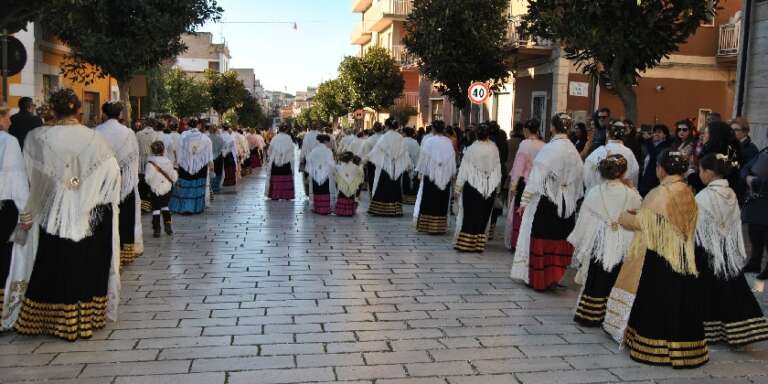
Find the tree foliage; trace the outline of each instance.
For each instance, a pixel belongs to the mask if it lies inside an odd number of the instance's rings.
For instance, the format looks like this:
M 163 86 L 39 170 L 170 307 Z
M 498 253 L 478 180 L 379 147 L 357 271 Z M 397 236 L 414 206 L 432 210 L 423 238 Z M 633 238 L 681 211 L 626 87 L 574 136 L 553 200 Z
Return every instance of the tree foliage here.
M 313 99 L 313 107 L 320 118 L 327 121 L 346 115 L 351 110 L 347 91 L 340 80 L 335 79 L 323 82 L 319 86 L 316 94 Z
M 178 68 L 174 68 L 166 72 L 163 77 L 163 94 L 167 96 L 163 100 L 163 108 L 180 118 L 187 117 L 197 117 L 201 114 L 207 111 L 211 104 L 210 97 L 207 91 L 206 85 L 200 81 L 193 78 Z
M 387 108 L 394 104 L 395 99 L 400 96 L 404 88 L 404 81 L 397 64 L 385 48 L 378 47 L 372 47 L 361 57 L 348 56 L 339 64 L 339 80 L 343 89 L 347 92 L 350 109 L 355 109 L 367 107 L 377 111 Z
M 237 114 L 238 122 L 241 126 L 252 128 L 261 127 L 264 125 L 265 117 L 263 110 L 257 99 L 248 93 L 242 100 L 240 105 L 235 108 L 235 113 Z
M 633 86 L 644 71 L 656 66 L 694 33 L 702 22 L 712 15 L 705 0 L 591 0 L 587 1 L 529 0 L 529 13 L 524 18 L 530 32 L 538 36 L 559 41 L 563 46 L 567 58 L 575 61 L 584 72 L 596 78 L 607 78 L 622 101 L 628 118 L 637 121 L 637 99 Z
M 415 116 L 419 113 L 414 107 L 410 106 L 395 106 L 389 109 L 389 115 L 397 121 L 403 126 L 407 125 L 410 117 Z
M 3 5 L 0 14 L 0 34 L 4 32 L 9 34 L 13 34 L 23 29 L 25 29 L 28 23 L 34 21 L 40 14 L 42 9 L 44 9 L 46 1 L 40 0 L 8 0 L 8 3 Z
M 230 71 L 223 73 L 216 72 L 208 69 L 205 74 L 206 82 L 211 103 L 211 107 L 221 116 L 227 111 L 240 105 L 248 94 L 241 80 L 239 80 L 236 72 Z
M 469 105 L 467 90 L 471 83 L 475 81 L 488 82 L 493 88 L 497 88 L 509 74 L 504 63 L 504 46 L 507 24 L 505 13 L 508 6 L 508 0 L 414 0 L 414 6 L 406 25 L 407 33 L 403 40 L 408 50 L 418 58 L 420 71 L 436 83 L 439 91 L 450 98 L 456 107 L 463 108 Z

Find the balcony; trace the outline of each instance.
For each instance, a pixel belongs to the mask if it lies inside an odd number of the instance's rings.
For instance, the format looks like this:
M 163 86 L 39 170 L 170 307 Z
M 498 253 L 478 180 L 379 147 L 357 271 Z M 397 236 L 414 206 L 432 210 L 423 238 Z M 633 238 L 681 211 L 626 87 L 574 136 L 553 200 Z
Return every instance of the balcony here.
M 372 4 L 372 0 L 352 0 L 352 6 L 353 12 L 363 12 L 367 10 L 371 5 Z
M 351 36 L 351 43 L 354 45 L 362 45 L 366 44 L 370 41 L 372 36 L 371 33 L 366 31 L 362 22 L 359 22 L 353 26 L 353 30 Z
M 506 47 L 509 52 L 517 57 L 518 62 L 528 60 L 546 57 L 550 56 L 553 46 L 553 42 L 548 39 L 544 39 L 533 35 L 528 32 L 523 24 L 522 15 L 508 17 L 508 26 L 506 40 Z
M 401 67 L 411 67 L 416 65 L 416 59 L 414 55 L 408 52 L 404 45 L 393 45 L 389 50 L 392 57 Z
M 387 28 L 395 21 L 405 21 L 413 8 L 413 0 L 381 0 L 369 9 L 364 16 L 365 20 L 372 20 L 368 30 L 370 32 L 380 32 Z
M 741 21 L 736 21 L 738 22 L 719 25 L 719 33 L 717 53 L 717 58 L 719 62 L 736 62 L 737 56 L 740 50 L 741 34 Z
M 410 107 L 418 109 L 419 101 L 419 92 L 404 92 L 401 96 L 395 99 L 395 106 L 402 108 L 406 107 Z

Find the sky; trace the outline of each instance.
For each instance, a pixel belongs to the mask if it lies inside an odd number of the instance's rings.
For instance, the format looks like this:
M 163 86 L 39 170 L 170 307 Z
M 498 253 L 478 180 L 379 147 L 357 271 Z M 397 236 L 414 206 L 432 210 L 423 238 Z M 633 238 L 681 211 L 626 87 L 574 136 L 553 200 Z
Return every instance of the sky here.
M 360 20 L 360 13 L 352 13 L 352 3 L 348 0 L 217 0 L 224 11 L 220 23 L 208 23 L 199 30 L 214 33 L 214 42 L 218 43 L 225 39 L 231 54 L 230 68 L 254 68 L 256 76 L 267 90 L 286 91 L 292 94 L 309 86 L 317 86 L 320 82 L 336 77 L 338 65 L 345 55 L 354 55 L 357 51 L 349 40 L 354 23 Z M 292 29 L 294 21 L 299 29 Z

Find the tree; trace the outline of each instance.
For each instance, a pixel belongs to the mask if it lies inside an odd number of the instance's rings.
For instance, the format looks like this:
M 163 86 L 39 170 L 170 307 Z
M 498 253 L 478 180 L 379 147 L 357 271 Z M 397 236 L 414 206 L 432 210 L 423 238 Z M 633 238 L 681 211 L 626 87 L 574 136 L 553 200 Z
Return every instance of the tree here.
M 318 88 L 317 92 L 313 99 L 313 109 L 317 109 L 317 114 L 327 121 L 332 120 L 335 124 L 337 119 L 349 113 L 351 110 L 347 92 L 341 80 L 335 79 L 321 83 Z
M 217 6 L 216 0 L 137 0 L 125 1 L 103 0 L 49 0 L 41 10 L 41 24 L 71 49 L 69 60 L 62 65 L 62 72 L 71 80 L 88 83 L 99 77 L 110 75 L 116 79 L 120 90 L 120 97 L 127 105 L 129 98 L 128 82 L 137 74 L 156 67 L 162 63 L 175 57 L 186 49 L 181 39 L 181 34 L 191 32 L 209 20 L 218 20 L 223 10 Z
M 188 117 L 197 117 L 201 114 L 207 111 L 211 103 L 210 97 L 205 84 L 188 75 L 180 69 L 175 68 L 166 72 L 164 76 L 163 83 L 164 94 L 168 96 L 163 101 L 163 108 L 179 118 Z
M 379 47 L 372 47 L 361 57 L 355 57 L 351 56 L 345 57 L 339 66 L 339 79 L 341 86 L 348 93 L 350 109 L 355 109 L 367 107 L 377 112 L 394 104 L 395 99 L 401 95 L 404 87 L 404 81 L 397 64 L 390 56 L 386 49 Z
M 418 58 L 419 70 L 437 84 L 437 89 L 444 95 L 448 96 L 455 106 L 465 111 L 464 116 L 466 125 L 469 117 L 469 103 L 467 91 L 471 83 L 477 81 L 487 82 L 495 90 L 509 74 L 504 61 L 504 47 L 507 25 L 505 14 L 509 0 L 414 0 L 414 7 L 406 24 L 407 33 L 403 40 L 407 49 Z
M 389 115 L 397 121 L 402 125 L 407 125 L 409 120 L 411 116 L 414 116 L 418 114 L 418 112 L 415 107 L 409 106 L 395 106 L 390 108 Z
M 265 117 L 262 109 L 257 99 L 250 94 L 247 94 L 239 106 L 235 108 L 239 124 L 246 127 L 253 128 L 262 126 Z
M 35 20 L 40 14 L 42 9 L 47 6 L 46 1 L 38 0 L 9 0 L 9 3 L 3 6 L 0 15 L 0 34 L 6 33 L 13 34 L 23 29 L 26 29 L 27 24 Z
M 241 80 L 238 79 L 236 72 L 230 71 L 223 73 L 216 72 L 208 69 L 205 74 L 207 87 L 211 102 L 210 106 L 217 112 L 219 116 L 223 116 L 225 112 L 240 105 L 248 93 Z
M 656 66 L 694 33 L 702 22 L 712 15 L 707 6 L 708 0 L 597 0 L 585 1 L 529 0 L 529 13 L 523 18 L 531 34 L 559 41 L 562 45 L 567 58 L 575 61 L 582 71 L 598 79 L 607 79 L 622 102 L 627 119 L 638 121 L 637 97 L 633 87 L 643 72 Z

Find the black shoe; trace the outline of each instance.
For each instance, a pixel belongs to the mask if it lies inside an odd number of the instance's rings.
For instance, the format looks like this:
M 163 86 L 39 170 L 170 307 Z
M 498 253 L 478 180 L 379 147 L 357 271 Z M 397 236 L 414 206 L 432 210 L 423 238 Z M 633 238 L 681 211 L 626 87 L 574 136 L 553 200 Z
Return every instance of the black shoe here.
M 162 211 L 163 221 L 165 232 L 168 235 L 173 235 L 171 213 L 170 211 Z
M 759 280 L 768 280 L 768 267 L 765 269 L 759 274 L 755 277 Z
M 160 215 L 153 215 L 152 217 L 153 237 L 158 238 L 161 236 L 161 232 Z

